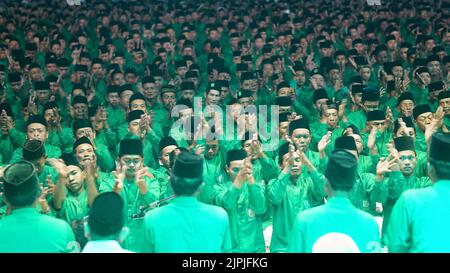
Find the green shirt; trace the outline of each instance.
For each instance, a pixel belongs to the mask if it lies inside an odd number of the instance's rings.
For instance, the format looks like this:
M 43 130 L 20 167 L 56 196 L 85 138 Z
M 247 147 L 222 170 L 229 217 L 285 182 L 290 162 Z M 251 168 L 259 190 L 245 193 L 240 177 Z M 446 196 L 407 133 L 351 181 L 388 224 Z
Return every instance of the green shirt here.
M 373 217 L 369 214 L 355 208 L 350 201 L 350 200 L 344 197 L 334 197 L 329 199 L 327 203 L 321 206 L 310 209 L 299 213 L 296 219 L 288 247 L 289 252 L 311 253 L 314 245 L 319 238 L 329 233 L 341 233 L 347 235 L 352 238 L 362 253 L 380 252 L 380 242 L 378 225 Z
M 139 189 L 134 180 L 129 181 L 125 178 L 123 188 L 120 194 L 124 202 L 124 207 L 125 211 L 124 214 L 126 226 L 130 229 L 130 232 L 123 244 L 123 247 L 131 251 L 138 252 L 142 251 L 143 246 L 142 242 L 143 228 L 143 218 L 137 219 L 132 218 L 133 214 L 137 214 L 140 213 L 140 207 L 148 206 L 151 203 L 159 200 L 160 194 L 160 189 L 158 181 L 155 179 L 144 178 L 148 189 L 147 195 L 141 195 Z M 115 178 L 110 176 L 100 183 L 99 193 L 112 191 L 115 184 Z
M 273 230 L 270 248 L 270 252 L 286 252 L 295 217 L 299 212 L 314 207 L 317 203 L 322 203 L 325 196 L 324 188 L 325 180 L 316 170 L 308 175 L 303 172 L 294 184 L 290 181 L 290 175 L 283 172 L 275 179 L 271 180 L 267 187 L 268 202 L 273 206 Z
M 215 197 L 215 204 L 222 207 L 227 211 L 230 222 L 230 226 L 232 243 L 232 252 L 249 253 L 261 253 L 265 252 L 265 245 L 262 226 L 262 216 L 266 211 L 265 188 L 261 180 L 255 180 L 255 184 L 252 185 L 244 184 L 241 189 L 236 188 L 229 179 L 225 182 L 219 183 L 214 186 L 217 193 Z
M 61 155 L 61 150 L 57 147 L 49 144 L 45 144 L 44 146 L 45 148 L 45 152 L 48 158 L 59 158 Z M 23 149 L 21 146 L 14 151 L 11 161 L 11 163 L 14 163 L 19 161 L 23 159 Z
M 68 252 L 78 249 L 72 249 L 76 244 L 73 232 L 68 224 L 64 221 L 45 215 L 37 213 L 35 208 L 30 207 L 13 210 L 10 215 L 3 217 L 0 221 L 0 253 L 15 252 L 35 252 L 45 253 Z
M 450 238 L 449 234 L 450 226 L 450 189 L 450 180 L 442 180 L 434 183 L 433 186 L 422 189 L 412 189 L 407 191 L 402 194 L 393 208 L 387 233 L 388 239 L 388 247 L 390 252 L 399 253 L 409 252 L 414 253 L 425 253 L 450 252 Z
M 88 195 L 85 189 L 79 196 L 75 196 L 68 192 L 60 210 L 56 211 L 57 217 L 66 221 L 70 223 L 70 222 L 83 219 L 89 212 Z
M 360 111 L 353 112 L 348 115 L 348 122 L 354 125 L 361 131 L 366 127 L 367 116 L 366 115 L 362 110 L 358 110 Z
M 212 253 L 229 252 L 231 248 L 230 230 L 228 217 L 226 211 L 221 208 L 201 203 L 196 198 L 191 196 L 187 197 L 176 197 L 170 204 L 149 212 L 145 217 L 145 233 L 147 241 L 146 251 L 161 253 Z
M 358 173 L 356 181 L 352 189 L 349 194 L 349 198 L 352 202 L 355 207 L 364 211 L 371 214 L 376 215 L 376 203 L 380 203 L 382 204 L 387 201 L 388 191 L 385 181 L 386 181 L 386 177 L 382 182 L 375 182 L 375 175 L 370 173 Z

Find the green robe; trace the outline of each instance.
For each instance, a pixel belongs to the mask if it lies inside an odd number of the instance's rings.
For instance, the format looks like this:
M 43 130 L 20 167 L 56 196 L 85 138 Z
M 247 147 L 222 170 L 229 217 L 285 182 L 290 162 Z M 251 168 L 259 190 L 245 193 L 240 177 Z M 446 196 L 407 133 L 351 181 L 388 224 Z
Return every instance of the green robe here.
M 348 122 L 354 125 L 361 131 L 366 127 L 367 116 L 366 115 L 364 111 L 360 110 L 359 111 L 353 112 L 348 115 Z
M 407 190 L 412 189 L 424 188 L 433 185 L 429 177 L 417 177 L 413 175 L 409 177 L 405 177 L 400 171 L 396 171 L 391 173 L 387 182 L 387 186 L 389 191 L 387 202 L 383 204 L 383 237 L 387 231 L 390 218 L 392 210 L 400 195 Z
M 261 253 L 265 252 L 265 245 L 262 224 L 262 216 L 266 211 L 265 188 L 262 180 L 255 180 L 255 184 L 252 185 L 244 184 L 241 189 L 236 188 L 228 178 L 226 182 L 220 183 L 214 186 L 217 193 L 215 197 L 215 204 L 222 207 L 227 211 L 230 222 L 231 237 L 232 243 L 232 252 L 247 253 Z
M 356 181 L 352 189 L 349 194 L 349 198 L 352 202 L 355 207 L 373 215 L 377 215 L 376 208 L 376 203 L 380 203 L 382 204 L 387 201 L 388 191 L 386 184 L 387 178 L 380 182 L 375 182 L 375 175 L 370 173 L 358 173 Z
M 114 108 L 110 105 L 109 104 L 106 108 L 107 118 L 108 123 L 111 128 L 113 129 L 117 129 L 118 127 L 126 122 L 126 118 L 125 111 L 120 107 Z
M 196 197 L 190 196 L 185 197 L 176 197 L 171 203 L 167 205 L 149 212 L 144 218 L 145 234 L 147 242 L 145 251 L 160 253 L 210 253 L 231 252 L 231 243 L 229 221 L 226 211 L 218 207 L 204 204 L 198 201 Z M 176 230 L 176 232 L 168 232 L 171 230 Z
M 337 197 L 330 198 L 326 204 L 299 213 L 296 219 L 288 247 L 288 252 L 311 253 L 314 245 L 319 238 L 328 233 L 341 233 L 350 236 L 358 247 L 360 252 L 367 253 L 380 252 L 380 241 L 378 225 L 374 218 L 370 215 L 354 207 L 348 198 L 335 196 Z
M 450 193 L 450 180 L 442 180 L 434 183 L 433 186 L 421 189 L 414 189 L 406 191 L 401 195 L 393 208 L 387 233 L 388 239 L 388 246 L 389 252 L 398 253 L 410 252 L 411 253 L 435 253 L 439 252 L 450 253 L 450 237 L 448 232 L 450 228 Z
M 85 189 L 79 196 L 75 196 L 68 192 L 60 210 L 56 212 L 57 217 L 66 221 L 70 223 L 74 221 L 83 219 L 89 212 L 88 195 Z
M 120 194 L 124 203 L 124 214 L 126 226 L 131 230 L 124 242 L 122 246 L 126 249 L 136 252 L 141 252 L 144 246 L 142 243 L 143 227 L 143 218 L 139 218 L 135 219 L 131 217 L 135 214 L 140 213 L 140 206 L 144 207 L 147 206 L 153 202 L 158 201 L 160 197 L 160 189 L 158 181 L 155 179 L 150 179 L 145 176 L 145 180 L 148 190 L 147 195 L 140 195 L 139 189 L 134 180 L 129 181 L 125 178 L 123 188 Z M 109 177 L 100 183 L 99 193 L 108 192 L 114 190 L 115 181 L 114 177 Z
M 74 248 L 76 245 L 74 234 L 70 226 L 64 221 L 38 213 L 35 208 L 30 207 L 13 210 L 10 215 L 3 217 L 0 221 L 0 253 L 20 252 L 25 253 L 46 253 L 69 252 L 78 250 L 80 249 Z
M 272 205 L 273 211 L 273 230 L 270 248 L 270 252 L 286 252 L 295 217 L 299 212 L 313 207 L 317 204 L 322 203 L 325 196 L 324 188 L 325 180 L 319 172 L 315 171 L 308 175 L 304 173 L 298 178 L 295 184 L 291 182 L 289 174 L 282 172 L 277 178 L 270 181 L 267 187 L 268 202 Z

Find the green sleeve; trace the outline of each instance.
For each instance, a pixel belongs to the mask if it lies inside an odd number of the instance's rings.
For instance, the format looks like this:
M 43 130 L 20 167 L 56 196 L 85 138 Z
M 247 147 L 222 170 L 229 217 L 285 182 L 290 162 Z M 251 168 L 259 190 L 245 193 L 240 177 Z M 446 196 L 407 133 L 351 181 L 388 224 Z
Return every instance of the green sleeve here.
M 74 138 L 72 130 L 69 128 L 63 128 L 62 131 L 57 133 L 57 135 L 59 139 L 60 144 L 59 147 L 62 151 L 65 151 L 72 150 L 72 146 L 74 141 Z
M 391 215 L 387 233 L 388 248 L 389 252 L 394 253 L 403 253 L 408 252 L 411 246 L 411 233 L 409 225 L 409 214 L 407 201 L 404 194 L 400 196 L 400 197 L 394 206 Z
M 260 158 L 260 160 L 262 168 L 262 174 L 263 178 L 265 181 L 269 181 L 277 176 L 278 169 L 276 164 L 274 160 L 271 158 L 267 156 L 265 157 Z
M 157 179 L 147 179 L 146 177 L 145 182 L 147 185 L 148 191 L 146 195 L 141 195 L 142 200 L 144 201 L 145 205 L 147 205 L 151 203 L 159 200 L 161 192 L 159 183 Z
M 23 148 L 21 147 L 16 149 L 15 149 L 13 153 L 12 157 L 10 161 L 10 163 L 15 163 L 19 161 L 23 158 Z
M 254 211 L 256 215 L 260 215 L 266 212 L 266 211 L 265 188 L 262 181 L 260 183 L 256 182 L 252 185 L 248 185 L 249 191 L 249 204 L 250 208 Z
M 111 171 L 114 167 L 115 162 L 114 161 L 110 153 L 110 152 L 105 145 L 98 145 L 97 148 L 96 152 L 98 160 L 98 164 L 101 169 L 106 172 L 107 172 Z
M 109 177 L 101 181 L 99 188 L 99 193 L 109 192 L 113 191 L 114 185 L 115 185 L 115 181 L 114 177 Z
M 25 144 L 26 140 L 26 134 L 17 130 L 16 128 L 13 128 L 8 131 L 10 138 L 14 144 L 15 143 L 17 146 L 21 147 Z
M 376 207 L 376 203 L 382 203 L 382 204 L 386 203 L 388 195 L 388 189 L 385 181 L 388 179 L 384 178 L 382 182 L 377 182 L 375 179 L 375 175 L 371 174 L 362 174 L 361 177 L 366 181 L 362 183 L 366 185 L 366 191 L 369 195 L 369 199 L 371 204 L 371 207 L 374 208 Z
M 287 184 L 288 184 L 290 175 L 283 172 L 281 172 L 279 176 L 275 179 L 272 179 L 269 183 L 267 189 L 268 202 L 273 205 L 276 206 L 281 204 L 284 196 L 286 192 Z
M 390 177 L 387 181 L 387 185 L 389 192 L 389 199 L 394 200 L 398 199 L 401 194 L 403 191 L 404 186 L 406 182 L 406 180 L 402 173 L 399 171 L 395 171 L 390 173 Z
M 113 129 L 109 128 L 105 130 L 105 134 L 106 144 L 107 146 L 112 148 L 116 146 L 118 142 L 117 139 L 117 134 Z
M 215 204 L 224 208 L 227 210 L 231 210 L 237 206 L 237 200 L 242 191 L 242 187 L 241 189 L 236 188 L 231 182 L 231 184 L 224 186 L 226 185 L 216 185 L 214 186 L 218 193 L 215 197 Z
M 325 184 L 326 180 L 322 174 L 316 170 L 310 173 L 310 175 L 311 179 L 313 183 L 312 192 L 314 199 L 314 200 L 319 201 L 324 200 L 322 199 L 326 196 L 325 189 Z

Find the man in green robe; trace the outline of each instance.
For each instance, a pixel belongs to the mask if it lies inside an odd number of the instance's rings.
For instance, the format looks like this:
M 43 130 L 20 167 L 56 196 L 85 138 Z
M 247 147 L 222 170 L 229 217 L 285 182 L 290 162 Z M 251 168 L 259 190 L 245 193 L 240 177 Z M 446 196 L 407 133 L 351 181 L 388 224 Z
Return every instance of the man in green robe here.
M 215 196 L 214 204 L 222 207 L 227 211 L 230 222 L 231 237 L 232 243 L 232 252 L 247 253 L 261 253 L 265 252 L 265 247 L 262 224 L 262 216 L 266 211 L 265 188 L 262 180 L 254 180 L 252 166 L 245 150 L 231 150 L 227 152 L 227 170 L 228 176 L 214 186 L 217 192 Z
M 100 185 L 99 192 L 114 191 L 122 197 L 125 204 L 124 217 L 127 224 L 125 225 L 130 228 L 130 233 L 122 245 L 132 251 L 141 252 L 144 246 L 141 237 L 143 233 L 143 220 L 141 216 L 141 208 L 149 206 L 153 202 L 158 201 L 160 197 L 160 189 L 158 181 L 154 178 L 149 178 L 148 170 L 143 167 L 143 146 L 141 140 L 137 138 L 128 138 L 121 141 L 118 160 L 118 165 L 113 173 L 114 176 L 104 180 Z
M 189 152 L 181 152 L 176 158 L 173 168 L 173 172 L 170 181 L 176 197 L 170 204 L 150 212 L 145 217 L 145 232 L 147 248 L 149 252 L 177 253 L 190 252 L 214 253 L 227 252 L 231 250 L 230 228 L 227 212 L 221 208 L 201 203 L 197 200 L 198 188 L 203 182 L 203 160 L 200 156 L 192 154 Z M 167 232 L 171 230 L 177 232 Z
M 449 213 L 450 201 L 448 197 L 450 192 L 450 153 L 446 152 L 450 150 L 450 138 L 449 134 L 443 133 L 435 133 L 432 137 L 430 145 L 429 156 L 429 168 L 430 178 L 434 185 L 423 189 L 414 189 L 408 190 L 401 195 L 393 208 L 387 232 L 389 252 L 398 253 L 410 252 L 411 253 L 425 253 L 450 252 L 450 237 L 448 233 L 450 226 L 450 217 Z
M 324 187 L 325 180 L 322 176 L 304 155 L 301 151 L 295 149 L 293 144 L 285 143 L 279 148 L 279 163 L 282 170 L 277 178 L 273 179 L 268 183 L 267 190 L 268 201 L 273 207 L 273 231 L 270 248 L 270 252 L 286 252 L 294 220 L 296 216 L 299 212 L 313 207 L 322 203 L 325 196 Z M 303 164 L 307 167 L 308 173 L 303 172 Z
M 299 252 L 303 253 L 320 252 L 357 252 L 368 253 L 381 251 L 378 225 L 372 216 L 354 207 L 348 197 L 353 186 L 355 184 L 357 171 L 357 161 L 354 155 L 346 151 L 340 150 L 336 150 L 330 157 L 327 168 L 325 172 L 325 177 L 327 178 L 326 191 L 329 198 L 326 204 L 315 208 L 304 211 L 299 213 L 295 221 L 294 226 L 288 247 L 288 252 Z M 346 235 L 355 247 L 351 250 L 337 241 L 324 246 L 319 242 L 331 233 L 338 233 Z
M 62 252 L 79 251 L 79 248 L 74 240 L 74 235 L 69 225 L 63 221 L 46 215 L 40 214 L 36 211 L 37 198 L 39 197 L 39 183 L 37 175 L 32 164 L 26 161 L 20 161 L 7 167 L 4 172 L 4 191 L 6 203 L 11 210 L 11 213 L 0 220 L 0 252 L 4 253 L 11 252 L 29 252 L 49 253 Z

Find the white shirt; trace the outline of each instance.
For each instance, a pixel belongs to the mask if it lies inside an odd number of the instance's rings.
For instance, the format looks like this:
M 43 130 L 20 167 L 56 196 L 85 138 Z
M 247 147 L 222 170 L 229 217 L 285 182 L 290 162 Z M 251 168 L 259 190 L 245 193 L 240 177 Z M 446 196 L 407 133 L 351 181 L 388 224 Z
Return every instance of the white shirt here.
M 97 241 L 89 241 L 85 246 L 82 252 L 83 253 L 134 253 L 130 251 L 122 248 L 118 242 L 114 240 L 99 240 Z

